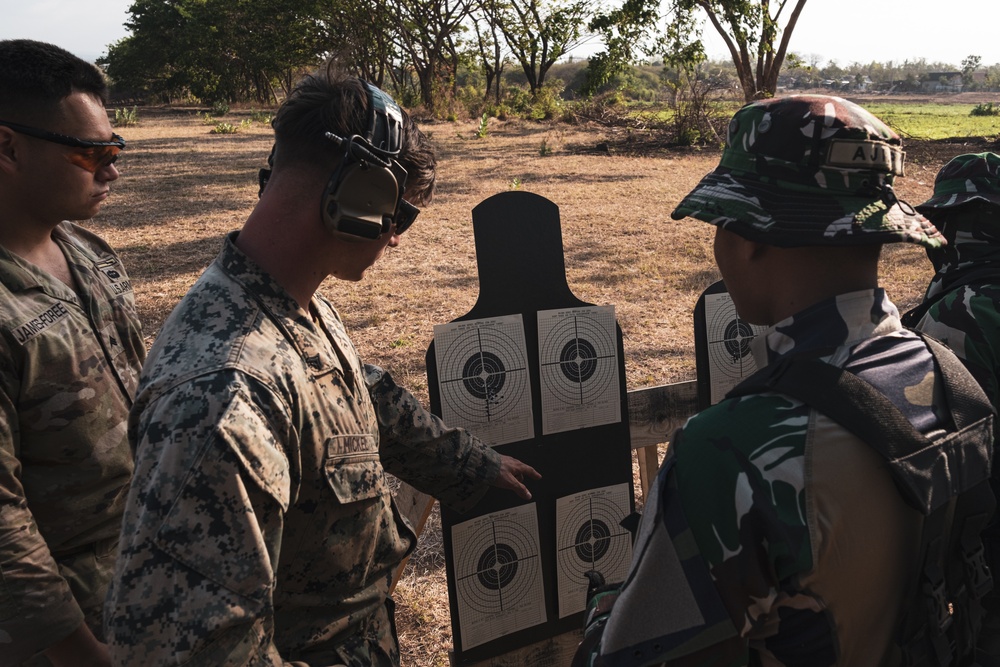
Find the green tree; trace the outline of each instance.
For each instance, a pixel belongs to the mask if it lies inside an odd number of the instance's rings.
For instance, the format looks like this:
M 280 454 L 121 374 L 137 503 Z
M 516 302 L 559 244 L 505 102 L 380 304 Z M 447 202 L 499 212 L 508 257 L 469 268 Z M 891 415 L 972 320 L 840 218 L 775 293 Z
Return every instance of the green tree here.
M 397 94 L 406 89 L 400 74 L 404 69 L 397 39 L 396 17 L 386 2 L 370 2 L 366 0 L 328 0 L 320 4 L 319 12 L 321 31 L 320 41 L 324 46 L 325 55 L 334 55 L 345 68 L 377 86 L 385 88 L 390 81 Z
M 460 58 L 459 35 L 466 30 L 465 23 L 470 11 L 470 4 L 465 0 L 394 0 L 390 10 L 395 19 L 400 49 L 417 77 L 421 101 L 431 113 L 437 111 L 440 94 L 446 92 L 453 95 Z
M 787 17 L 783 17 L 784 10 L 793 0 L 704 0 L 675 0 L 675 11 L 692 11 L 699 6 L 707 15 L 709 20 L 726 44 L 734 63 L 746 101 L 773 96 L 776 90 L 778 76 L 785 58 L 793 30 L 807 0 L 795 0 Z
M 607 49 L 596 57 L 593 80 L 598 81 L 629 64 L 634 64 L 641 45 L 657 34 L 666 35 L 678 17 L 692 17 L 700 8 L 723 39 L 730 53 L 746 101 L 772 96 L 776 90 L 778 78 L 793 31 L 806 0 L 669 0 L 662 4 L 657 0 L 625 0 L 621 8 L 595 18 L 590 26 L 605 36 Z M 675 40 L 666 39 L 681 55 L 700 40 L 700 32 L 691 32 Z M 667 27 L 660 29 L 659 16 L 667 16 Z M 789 13 L 785 16 L 785 11 L 793 1 Z
M 650 26 L 654 26 L 659 20 L 658 3 L 647 0 L 625 0 L 621 6 L 608 12 L 596 15 L 589 23 L 589 29 L 603 37 L 605 50 L 592 56 L 588 62 L 587 75 L 581 93 L 588 96 L 594 94 L 614 78 L 631 70 L 632 66 L 643 57 L 648 57 L 662 53 L 661 40 L 650 34 Z M 691 29 L 697 31 L 697 27 L 691 24 Z
M 317 62 L 319 51 L 318 0 L 270 0 L 266 7 L 253 0 L 136 0 L 130 8 L 126 26 L 132 34 L 112 45 L 102 63 L 117 86 L 129 90 L 168 98 L 188 94 L 209 102 L 252 100 L 266 102 L 275 97 L 275 84 L 288 91 L 296 72 Z
M 579 45 L 583 36 L 582 29 L 588 13 L 586 0 L 506 0 L 502 2 L 482 4 L 484 11 L 495 13 L 494 17 L 503 34 L 508 47 L 524 72 L 532 96 L 536 97 L 544 85 L 546 74 L 556 61 L 574 47 Z
M 961 68 L 963 87 L 966 89 L 974 89 L 974 79 L 973 75 L 975 71 L 979 69 L 982 61 L 981 57 L 976 55 L 968 55 L 962 62 L 962 70 Z
M 131 34 L 111 45 L 107 54 L 98 61 L 106 70 L 116 89 L 129 91 L 135 96 L 153 96 L 163 101 L 184 94 L 196 77 L 181 57 L 188 50 L 192 19 L 191 13 L 185 8 L 185 0 L 166 1 L 160 0 L 138 0 L 129 8 L 129 18 L 124 24 Z

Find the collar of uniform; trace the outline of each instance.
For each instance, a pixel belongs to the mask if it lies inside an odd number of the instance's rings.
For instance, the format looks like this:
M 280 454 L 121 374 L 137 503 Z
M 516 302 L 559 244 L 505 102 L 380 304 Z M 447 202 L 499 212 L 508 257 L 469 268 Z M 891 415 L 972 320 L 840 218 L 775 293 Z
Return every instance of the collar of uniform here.
M 750 346 L 758 367 L 763 367 L 793 353 L 798 354 L 810 351 L 831 350 L 877 335 L 883 335 L 902 329 L 898 311 L 883 289 L 878 288 L 842 294 L 815 304 L 772 326 L 756 337 Z
M 77 295 L 71 288 L 0 245 L 0 278 L 7 289 L 11 292 L 19 292 L 31 289 L 40 289 L 52 298 L 71 303 L 79 303 Z M 73 240 L 72 223 L 64 221 L 52 231 L 52 237 L 61 248 L 75 277 L 79 279 L 73 265 L 82 260 L 92 264 L 96 261 L 94 257 L 85 255 L 81 246 Z
M 25 262 L 2 246 L 0 246 L 0 281 L 9 291 L 14 293 L 42 286 L 39 277 Z
M 223 270 L 246 289 L 269 316 L 281 327 L 289 341 L 294 344 L 300 355 L 314 373 L 322 373 L 333 370 L 339 370 L 345 374 L 351 374 L 351 369 L 342 364 L 332 341 L 323 330 L 283 287 L 250 258 L 237 248 L 234 242 L 238 232 L 228 234 L 218 260 Z

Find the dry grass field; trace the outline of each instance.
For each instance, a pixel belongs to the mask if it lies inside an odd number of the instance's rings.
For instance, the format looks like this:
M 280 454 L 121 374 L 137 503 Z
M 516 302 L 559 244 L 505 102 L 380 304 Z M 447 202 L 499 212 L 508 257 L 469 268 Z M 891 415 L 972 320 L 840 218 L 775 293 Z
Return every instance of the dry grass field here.
M 614 305 L 623 334 L 628 389 L 694 379 L 695 371 L 691 313 L 699 293 L 718 278 L 711 253 L 712 226 L 692 220 L 672 221 L 668 215 L 680 199 L 718 161 L 718 150 L 641 151 L 637 145 L 620 143 L 603 128 L 491 121 L 486 138 L 476 138 L 477 123 L 421 123 L 439 152 L 438 194 L 395 250 L 390 250 L 361 283 L 326 282 L 321 289 L 339 309 L 364 359 L 383 366 L 425 401 L 427 396 L 424 356 L 435 324 L 446 323 L 470 311 L 479 290 L 470 210 L 485 198 L 517 187 L 543 196 L 559 205 L 568 282 L 575 295 L 591 304 Z M 223 235 L 239 227 L 256 202 L 258 168 L 264 165 L 271 143 L 270 127 L 259 123 L 229 135 L 212 134 L 194 109 L 139 109 L 140 125 L 118 129 L 130 142 L 119 163 L 122 173 L 103 212 L 88 225 L 119 250 L 132 276 L 148 343 L 152 341 L 169 311 L 217 254 Z M 451 634 L 439 524 L 433 515 L 396 593 L 404 665 L 412 667 L 446 666 Z M 936 170 L 953 154 L 987 150 L 973 143 L 908 143 L 907 176 L 898 183 L 897 193 L 914 204 L 930 195 Z M 884 283 L 901 310 L 916 304 L 931 273 L 920 248 L 892 246 L 883 254 Z M 236 124 L 250 113 L 234 112 L 221 119 Z

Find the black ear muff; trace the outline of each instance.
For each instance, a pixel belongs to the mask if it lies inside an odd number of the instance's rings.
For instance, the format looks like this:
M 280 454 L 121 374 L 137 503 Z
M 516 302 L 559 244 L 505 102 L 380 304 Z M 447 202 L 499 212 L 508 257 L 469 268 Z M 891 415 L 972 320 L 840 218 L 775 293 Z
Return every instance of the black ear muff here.
M 398 192 L 398 185 L 392 171 L 377 163 L 355 162 L 345 166 L 335 174 L 327 188 L 323 204 L 324 223 L 329 230 L 375 240 L 390 228 L 393 220 Z
M 327 131 L 326 137 L 338 145 L 343 152 L 343 158 L 329 180 L 322 199 L 322 219 L 328 230 L 374 240 L 390 229 L 402 198 L 406 172 L 395 164 L 394 159 L 401 147 L 402 113 L 391 97 L 369 83 L 362 81 L 368 100 L 369 117 L 365 136 L 356 135 L 344 138 Z

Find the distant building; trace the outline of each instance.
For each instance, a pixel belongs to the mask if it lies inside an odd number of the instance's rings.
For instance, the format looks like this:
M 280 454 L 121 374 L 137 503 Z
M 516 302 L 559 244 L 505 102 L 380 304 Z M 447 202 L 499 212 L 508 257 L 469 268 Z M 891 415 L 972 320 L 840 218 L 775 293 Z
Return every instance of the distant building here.
M 963 85 L 962 72 L 930 72 L 923 77 L 921 86 L 924 92 L 935 93 L 945 92 L 950 93 L 957 93 L 963 91 Z

